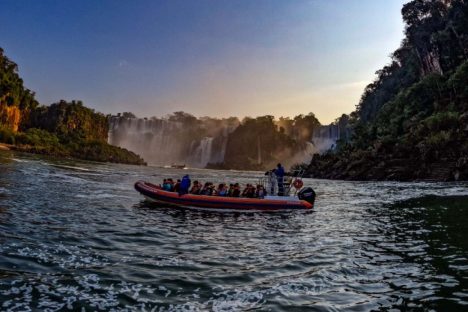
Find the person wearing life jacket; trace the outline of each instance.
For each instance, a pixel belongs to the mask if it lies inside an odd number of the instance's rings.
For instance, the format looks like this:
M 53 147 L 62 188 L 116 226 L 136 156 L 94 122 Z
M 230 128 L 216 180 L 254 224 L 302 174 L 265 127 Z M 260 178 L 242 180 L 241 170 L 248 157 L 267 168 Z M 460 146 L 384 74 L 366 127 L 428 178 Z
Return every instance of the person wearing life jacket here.
M 187 194 L 189 190 L 191 183 L 191 181 L 189 175 L 184 175 L 179 185 L 179 189 L 178 191 L 179 195 Z
M 168 192 L 172 191 L 172 186 L 170 182 L 170 179 L 164 179 L 162 186 L 163 190 L 168 191 Z
M 261 185 L 257 185 L 255 196 L 257 198 L 261 198 L 261 199 L 265 197 L 266 196 L 266 192 L 263 186 Z
M 180 188 L 181 181 L 182 180 L 178 179 L 177 180 L 173 187 L 173 191 L 175 192 L 179 192 Z
M 234 188 L 234 184 L 231 183 L 229 187 L 227 196 L 229 197 L 233 197 Z
M 241 193 L 240 187 L 239 183 L 235 183 L 234 186 L 233 192 L 232 193 L 232 197 L 240 197 Z
M 228 190 L 226 184 L 222 183 L 221 184 L 220 183 L 216 192 L 218 196 L 227 196 Z
M 198 180 L 194 181 L 192 188 L 190 190 L 190 194 L 199 195 L 201 190 L 201 184 Z
M 276 177 L 274 173 L 275 169 L 271 169 L 273 170 L 267 170 L 269 171 L 265 172 L 265 176 L 267 176 L 267 183 L 265 191 L 268 189 L 269 190 L 269 194 L 274 195 L 275 191 L 275 186 L 277 183 Z
M 284 196 L 284 188 L 283 184 L 284 174 L 285 174 L 284 167 L 280 164 L 282 163 L 278 163 L 277 166 L 277 168 L 273 171 L 276 176 L 277 181 L 278 185 L 278 196 Z

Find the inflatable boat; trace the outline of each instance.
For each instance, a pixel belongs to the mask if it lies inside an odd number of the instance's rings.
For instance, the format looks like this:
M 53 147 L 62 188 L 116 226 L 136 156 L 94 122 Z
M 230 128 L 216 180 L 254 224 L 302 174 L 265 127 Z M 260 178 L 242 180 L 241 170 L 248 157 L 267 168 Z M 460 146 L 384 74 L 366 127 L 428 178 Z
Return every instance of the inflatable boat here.
M 315 193 L 311 187 L 301 189 L 298 193 L 298 196 L 267 196 L 263 198 L 252 198 L 234 197 L 214 196 L 186 194 L 180 195 L 176 192 L 171 192 L 163 190 L 160 186 L 143 181 L 139 181 L 135 183 L 135 189 L 143 195 L 148 200 L 152 202 L 184 208 L 193 208 L 209 210 L 215 210 L 254 211 L 269 211 L 292 210 L 297 210 L 312 209 L 314 204 L 315 197 Z

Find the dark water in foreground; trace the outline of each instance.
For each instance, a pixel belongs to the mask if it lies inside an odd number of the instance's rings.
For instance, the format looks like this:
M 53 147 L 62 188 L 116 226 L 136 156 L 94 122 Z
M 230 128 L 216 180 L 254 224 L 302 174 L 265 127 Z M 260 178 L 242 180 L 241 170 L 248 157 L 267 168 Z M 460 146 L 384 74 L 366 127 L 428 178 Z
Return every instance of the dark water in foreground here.
M 364 183 L 311 180 L 305 182 L 317 189 L 316 211 L 266 214 L 207 213 L 147 206 L 133 189 L 134 181 L 140 179 L 158 181 L 165 177 L 176 177 L 187 171 L 204 181 L 255 181 L 256 174 L 247 172 L 193 171 L 54 160 L 0 151 L 0 311 L 108 310 L 177 311 L 301 310 L 358 311 L 402 309 L 419 310 L 468 310 L 468 196 L 467 184 L 370 182 Z

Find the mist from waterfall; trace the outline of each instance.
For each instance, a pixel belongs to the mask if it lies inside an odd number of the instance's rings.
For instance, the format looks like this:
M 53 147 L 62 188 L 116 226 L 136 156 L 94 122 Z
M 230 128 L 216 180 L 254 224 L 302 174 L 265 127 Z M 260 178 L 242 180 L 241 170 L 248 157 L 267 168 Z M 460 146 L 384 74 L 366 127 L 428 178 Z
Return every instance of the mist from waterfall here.
M 312 139 L 312 143 L 314 147 L 316 153 L 323 153 L 329 150 L 333 150 L 336 146 L 337 140 L 341 139 L 340 138 L 340 129 L 338 125 L 334 124 L 329 124 L 331 125 L 322 126 L 315 128 L 313 134 Z
M 109 117 L 109 133 L 108 140 L 110 144 L 128 149 L 140 155 L 148 164 L 161 166 L 176 165 L 185 165 L 189 167 L 201 168 L 217 166 L 223 168 L 257 168 L 274 166 L 279 161 L 288 166 L 310 162 L 314 153 L 323 153 L 335 147 L 337 142 L 341 137 L 340 124 L 336 123 L 326 126 L 314 126 L 319 122 L 314 120 L 313 115 L 300 116 L 293 120 L 284 118 L 275 124 L 270 124 L 269 128 L 262 128 L 271 121 L 264 117 L 258 117 L 257 121 L 253 119 L 246 119 L 251 128 L 247 131 L 237 131 L 241 124 L 237 118 L 220 119 L 206 117 L 198 118 L 186 113 L 178 112 L 163 118 L 137 118 L 130 113 Z M 255 140 L 250 140 L 255 132 Z
M 238 120 L 233 118 L 225 119 L 203 118 L 198 119 L 190 115 L 183 113 L 165 118 L 138 118 L 119 116 L 112 116 L 110 119 L 108 140 L 110 144 L 122 147 L 141 155 L 149 164 L 162 166 L 176 164 L 184 164 L 191 167 L 205 168 L 208 163 L 215 163 L 223 161 L 229 133 L 238 125 Z

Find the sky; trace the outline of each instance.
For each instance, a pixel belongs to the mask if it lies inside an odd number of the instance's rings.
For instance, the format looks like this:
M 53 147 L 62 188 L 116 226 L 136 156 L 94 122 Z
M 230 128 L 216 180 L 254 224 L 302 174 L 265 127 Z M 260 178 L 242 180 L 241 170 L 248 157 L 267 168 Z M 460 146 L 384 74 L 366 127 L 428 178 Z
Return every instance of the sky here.
M 342 114 L 353 112 L 365 87 L 375 79 L 375 72 L 390 61 L 389 55 L 399 46 L 403 36 L 404 27 L 400 12 L 405 0 L 189 0 L 84 0 L 78 1 L 66 0 L 0 0 L 0 46 L 8 57 L 18 64 L 20 74 L 27 88 L 32 90 L 41 104 L 50 104 L 59 100 L 82 100 L 85 105 L 106 114 L 130 111 L 141 117 L 162 116 L 181 110 L 197 116 L 225 117 L 234 116 L 239 117 L 269 115 L 289 117 L 313 112 L 323 124 L 330 123 Z

